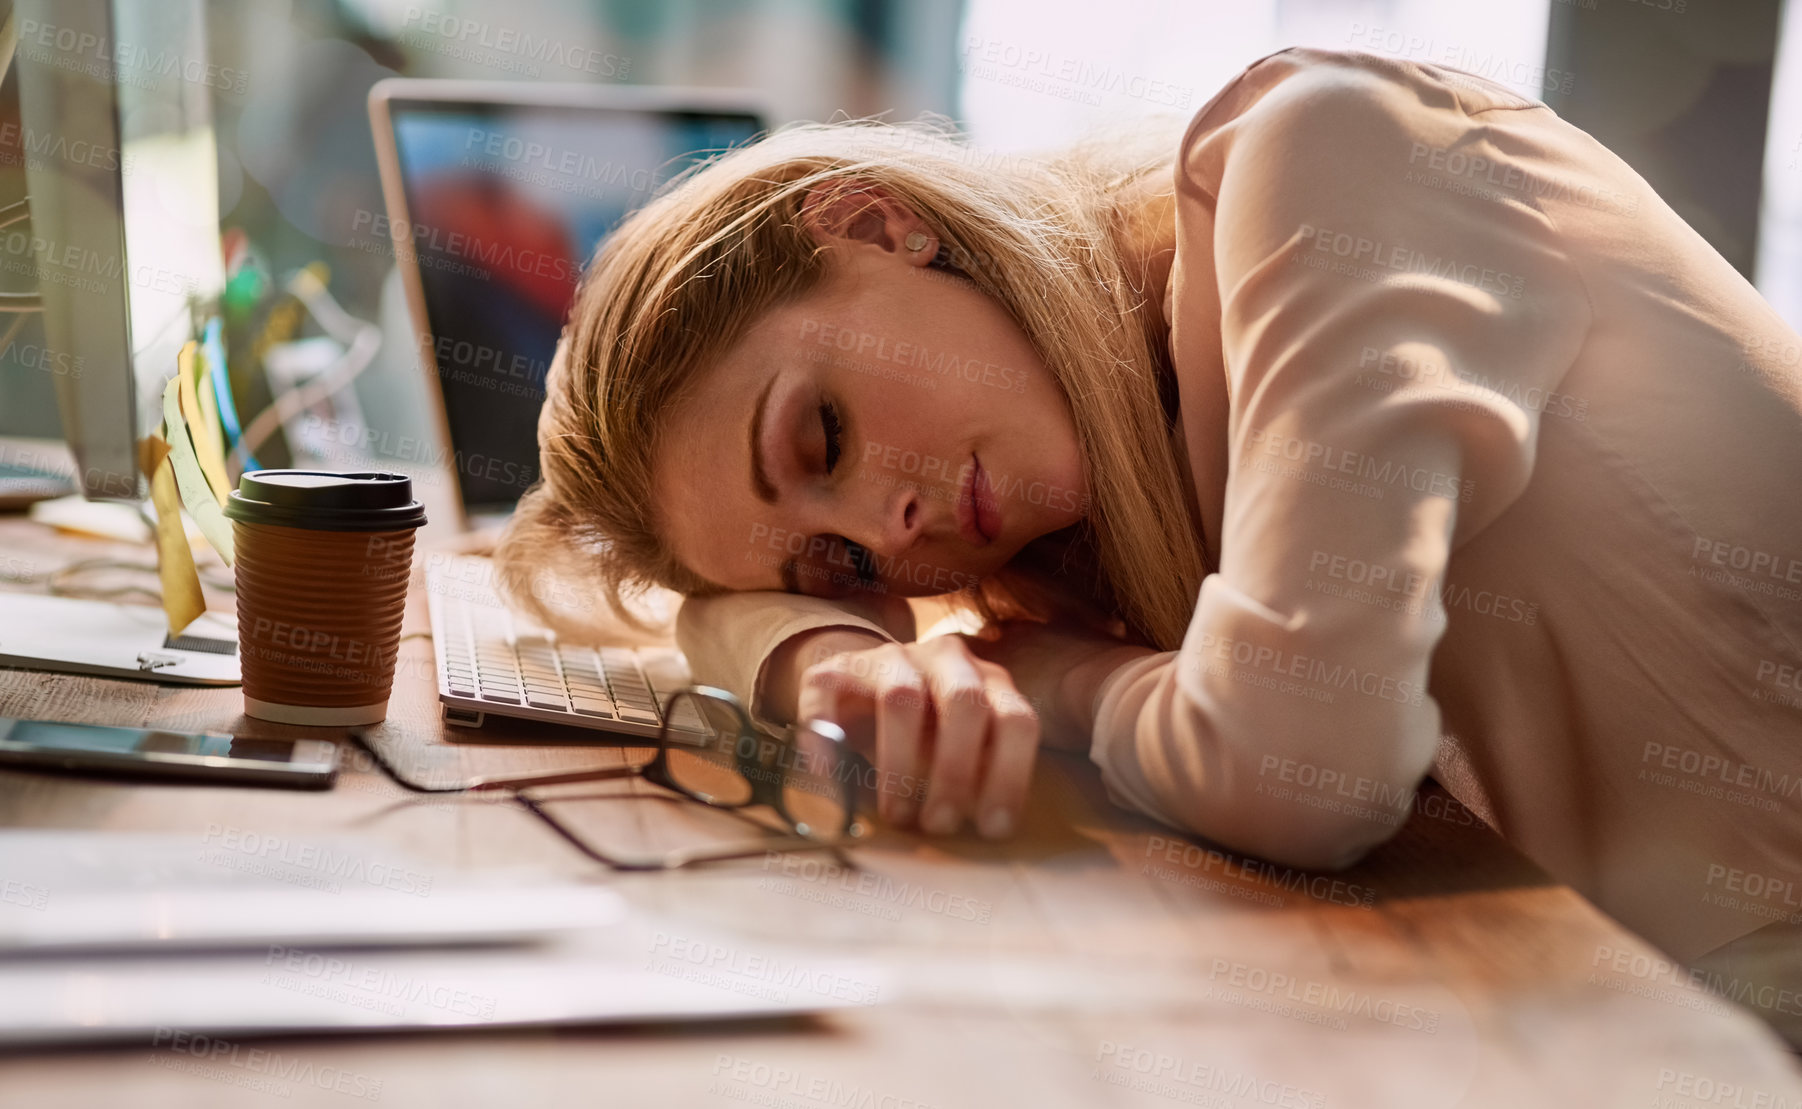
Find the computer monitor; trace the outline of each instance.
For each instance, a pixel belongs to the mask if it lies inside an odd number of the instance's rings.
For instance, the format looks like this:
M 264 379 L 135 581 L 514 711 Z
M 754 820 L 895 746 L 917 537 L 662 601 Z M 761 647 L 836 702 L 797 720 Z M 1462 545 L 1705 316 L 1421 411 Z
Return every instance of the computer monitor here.
M 372 88 L 370 104 L 387 209 L 385 217 L 370 213 L 359 233 L 385 246 L 392 241 L 410 303 L 422 366 L 427 370 L 465 519 L 485 522 L 510 512 L 537 473 L 536 426 L 545 395 L 545 377 L 582 270 L 600 241 L 661 184 L 699 158 L 747 141 L 765 126 L 756 98 L 736 91 L 389 78 Z
M 17 0 L 13 14 L 30 221 L 0 232 L 7 263 L 35 265 L 47 348 L 81 370 L 55 377 L 64 435 L 73 453 L 80 491 L 90 499 L 138 501 L 144 488 L 137 466 L 137 440 L 159 423 L 163 386 L 175 374 L 177 354 L 215 304 L 225 282 L 219 245 L 216 155 L 208 85 L 192 76 L 207 70 L 202 0 Z
M 30 222 L 0 223 L 0 266 L 36 277 L 47 348 L 73 371 L 57 375 L 58 404 L 80 491 L 89 498 L 140 502 L 144 486 L 137 465 L 137 439 L 157 425 L 165 385 L 177 371 L 177 352 L 211 313 L 225 284 L 218 229 L 217 177 L 200 0 L 17 0 L 12 17 Z M 239 679 L 234 629 L 220 614 L 206 614 L 172 637 L 163 612 L 151 607 L 0 591 L 0 628 L 13 631 L 0 646 L 0 665 L 194 684 L 233 684 Z

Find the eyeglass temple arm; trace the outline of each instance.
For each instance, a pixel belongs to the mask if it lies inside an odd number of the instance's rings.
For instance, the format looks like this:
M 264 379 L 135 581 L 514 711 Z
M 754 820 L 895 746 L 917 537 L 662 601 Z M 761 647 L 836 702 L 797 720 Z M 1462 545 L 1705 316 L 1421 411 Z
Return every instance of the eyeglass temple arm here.
M 641 772 L 638 768 L 629 766 L 591 768 L 577 771 L 557 772 L 517 776 L 483 777 L 474 779 L 465 787 L 468 792 L 477 792 L 600 780 L 639 776 Z
M 349 735 L 350 740 L 366 752 L 372 759 L 393 781 L 412 792 L 439 794 L 477 792 L 584 781 L 603 780 L 640 775 L 640 769 L 628 766 L 620 766 L 528 775 L 480 777 L 453 786 L 430 786 L 417 783 L 394 767 L 378 746 L 364 733 L 352 730 Z
M 827 850 L 847 869 L 858 870 L 857 862 L 844 850 L 844 844 L 824 842 L 803 836 L 772 837 L 755 842 L 724 847 L 698 847 L 672 850 L 661 856 L 634 859 L 613 857 L 600 852 L 576 834 L 529 793 L 519 792 L 513 798 L 584 855 L 615 870 L 630 872 L 665 871 L 703 863 L 755 857 L 774 851 Z

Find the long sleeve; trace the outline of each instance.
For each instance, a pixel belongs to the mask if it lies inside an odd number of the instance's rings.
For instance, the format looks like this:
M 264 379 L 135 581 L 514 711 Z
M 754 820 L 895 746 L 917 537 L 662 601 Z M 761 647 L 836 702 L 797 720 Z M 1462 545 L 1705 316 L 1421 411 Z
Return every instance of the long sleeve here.
M 1435 150 L 1511 167 L 1494 134 L 1452 94 L 1360 68 L 1322 66 L 1286 77 L 1223 126 L 1205 108 L 1190 129 L 1178 167 L 1178 270 L 1170 304 L 1174 327 L 1218 328 L 1220 364 L 1175 366 L 1183 389 L 1224 368 L 1227 402 L 1226 474 L 1218 572 L 1206 578 L 1181 649 L 1136 661 L 1111 675 L 1097 694 L 1092 756 L 1117 800 L 1236 849 L 1299 866 L 1345 866 L 1398 829 L 1438 746 L 1440 713 L 1427 688 L 1429 660 L 1447 624 L 1441 595 L 1450 552 L 1495 520 L 1524 490 L 1532 472 L 1544 394 L 1558 385 L 1579 351 L 1591 320 L 1585 289 L 1550 220 L 1521 195 L 1474 195 L 1448 175 L 1425 176 Z
M 763 716 L 759 696 L 765 661 L 784 641 L 805 631 L 834 627 L 862 629 L 887 639 L 908 640 L 914 637 L 913 612 L 900 597 L 833 600 L 772 591 L 750 591 L 684 599 L 677 616 L 676 637 L 696 681 L 724 688 L 740 698 L 760 726 L 773 728 L 774 724 Z

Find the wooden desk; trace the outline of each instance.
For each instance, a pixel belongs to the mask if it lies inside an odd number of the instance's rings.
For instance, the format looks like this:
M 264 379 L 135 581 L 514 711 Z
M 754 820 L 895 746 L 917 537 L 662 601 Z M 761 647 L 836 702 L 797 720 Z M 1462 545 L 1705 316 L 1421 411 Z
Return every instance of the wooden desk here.
M 1427 789 L 1401 834 L 1352 872 L 1318 878 L 1206 851 L 1111 806 L 1086 762 L 1045 755 L 1023 836 L 1004 846 L 886 834 L 855 851 L 862 873 L 833 872 L 816 857 L 751 861 L 693 873 L 618 876 L 597 871 L 522 811 L 499 804 L 415 804 L 358 758 L 330 793 L 103 783 L 0 771 L 0 820 L 12 825 L 173 831 L 201 838 L 212 824 L 280 835 L 338 832 L 377 836 L 447 871 L 531 861 L 611 884 L 639 906 L 892 963 L 900 985 L 891 1002 L 818 1019 L 658 1030 L 565 1030 L 289 1039 L 254 1045 L 305 1065 L 303 1083 L 149 1046 L 0 1055 L 0 1104 L 179 1106 L 356 1103 L 358 1092 L 389 1105 L 795 1106 L 801 1109 L 1104 1105 L 1301 1106 L 1758 1106 L 1802 1104 L 1802 1081 L 1789 1053 L 1747 1012 L 1645 972 L 1657 953 L 1528 863 L 1442 791 Z M 318 733 L 243 718 L 238 693 L 0 669 L 0 714 L 278 736 Z M 594 765 L 617 752 L 507 742 L 508 732 L 446 734 L 436 711 L 429 642 L 407 640 L 383 744 L 454 771 Z M 0 560 L 43 569 L 113 549 L 51 536 L 17 518 L 0 518 Z M 664 805 L 620 804 L 605 831 L 627 850 L 656 845 Z M 409 628 L 425 626 L 417 602 Z

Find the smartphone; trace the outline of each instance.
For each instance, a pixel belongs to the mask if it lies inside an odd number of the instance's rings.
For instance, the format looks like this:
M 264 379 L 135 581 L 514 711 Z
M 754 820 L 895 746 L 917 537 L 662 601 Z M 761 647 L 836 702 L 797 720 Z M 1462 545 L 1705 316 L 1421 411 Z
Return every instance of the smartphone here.
M 0 764 L 116 775 L 174 778 L 216 783 L 322 789 L 330 786 L 337 770 L 338 747 L 327 739 L 246 739 L 218 733 L 191 734 L 152 729 L 0 718 Z

